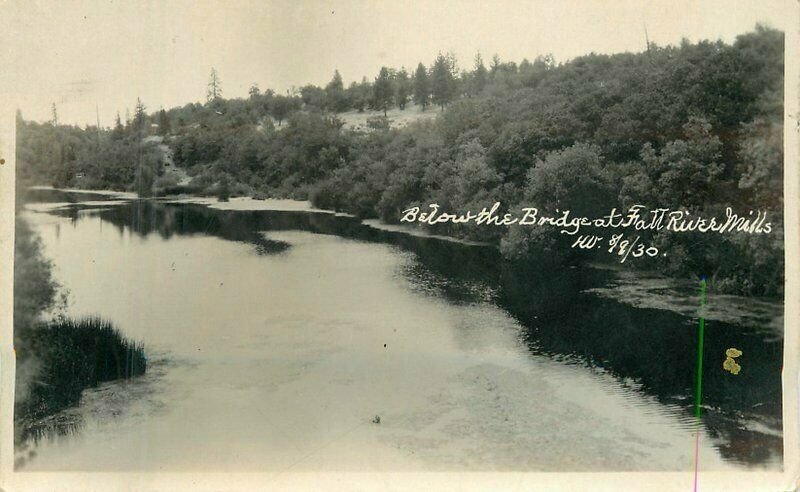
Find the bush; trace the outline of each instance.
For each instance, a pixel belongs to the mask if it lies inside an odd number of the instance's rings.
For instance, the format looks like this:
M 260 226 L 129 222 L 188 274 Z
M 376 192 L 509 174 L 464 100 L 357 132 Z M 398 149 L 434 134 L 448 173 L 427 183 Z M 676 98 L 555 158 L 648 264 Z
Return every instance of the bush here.
M 172 189 L 178 186 L 179 180 L 177 174 L 164 174 L 155 180 L 154 187 L 157 195 L 162 194 L 166 190 Z
M 217 185 L 216 190 L 216 196 L 220 202 L 228 202 L 231 194 L 231 186 L 230 179 L 227 175 L 223 175 Z

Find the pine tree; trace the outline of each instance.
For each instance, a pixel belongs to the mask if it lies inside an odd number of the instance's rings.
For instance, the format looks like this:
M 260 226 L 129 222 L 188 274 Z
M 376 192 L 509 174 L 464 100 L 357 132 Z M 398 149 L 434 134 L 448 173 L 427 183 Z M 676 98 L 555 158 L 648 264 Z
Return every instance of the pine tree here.
M 473 93 L 477 94 L 481 92 L 484 88 L 486 84 L 488 77 L 488 72 L 484 64 L 480 53 L 477 53 L 475 57 L 475 67 L 473 73 Z
M 119 111 L 117 111 L 115 120 L 115 124 L 113 129 L 111 133 L 112 138 L 115 140 L 121 139 L 124 134 L 124 127 L 122 123 Z
M 326 87 L 326 91 L 343 91 L 343 82 L 341 76 L 337 68 L 334 73 L 333 77 Z
M 222 97 L 222 91 L 221 82 L 218 75 L 216 70 L 212 67 L 207 88 L 207 102 L 212 102 L 217 100 Z
M 396 74 L 395 81 L 395 102 L 401 110 L 404 110 L 412 92 L 412 88 L 408 73 L 403 66 L 400 71 Z
M 455 75 L 459 72 L 458 68 L 456 55 L 450 50 L 445 57 L 451 74 Z
M 146 108 L 139 98 L 137 98 L 137 102 L 135 107 L 133 121 L 133 127 L 138 131 L 143 130 L 145 125 L 146 113 L 145 112 Z
M 426 108 L 430 99 L 430 82 L 426 68 L 422 63 L 419 63 L 414 76 L 413 101 L 422 106 L 423 112 Z
M 55 102 L 53 102 L 51 107 L 52 117 L 51 122 L 53 126 L 58 126 L 59 122 L 58 121 L 58 117 L 57 108 Z
M 455 80 L 452 71 L 453 63 L 446 57 L 440 53 L 437 57 L 431 71 L 431 90 L 433 103 L 439 105 L 442 111 L 447 104 L 452 101 L 455 93 Z
M 342 78 L 338 70 L 335 70 L 332 80 L 329 82 L 325 88 L 327 108 L 335 112 L 339 112 L 347 110 L 349 105 L 344 89 Z
M 490 68 L 490 72 L 493 77 L 495 76 L 501 65 L 501 61 L 498 55 L 494 54 L 492 58 L 492 62 Z
M 166 136 L 171 130 L 171 126 L 169 118 L 165 110 L 163 108 L 159 111 L 158 118 L 158 131 L 159 135 Z
M 387 115 L 387 110 L 391 107 L 393 99 L 392 81 L 387 67 L 382 67 L 373 85 L 373 104 L 376 109 L 382 109 L 386 118 Z

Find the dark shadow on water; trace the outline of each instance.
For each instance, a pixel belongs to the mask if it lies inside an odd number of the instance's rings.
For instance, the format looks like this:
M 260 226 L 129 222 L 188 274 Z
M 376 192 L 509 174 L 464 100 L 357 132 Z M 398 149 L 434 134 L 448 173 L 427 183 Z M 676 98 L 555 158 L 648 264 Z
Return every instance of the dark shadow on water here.
M 687 428 L 693 421 L 698 349 L 697 332 L 698 320 L 664 310 L 635 308 L 626 304 L 581 292 L 591 285 L 566 285 L 568 275 L 529 271 L 527 276 L 524 267 L 516 269 L 505 278 L 499 302 L 527 327 L 527 339 L 532 351 L 555 357 L 565 357 L 593 367 L 601 367 L 664 403 L 683 407 Z M 782 341 L 764 334 L 759 326 L 745 326 L 707 320 L 705 329 L 702 392 L 703 423 L 725 457 L 741 463 L 755 465 L 781 459 L 782 453 L 781 422 L 781 394 Z M 741 361 L 748 366 L 735 376 L 722 369 L 726 349 L 736 347 L 748 356 Z M 761 432 L 747 427 L 763 426 L 769 432 Z
M 247 222 L 213 213 L 205 213 L 211 209 L 199 205 L 189 206 L 165 205 L 145 200 L 133 200 L 129 204 L 104 207 L 76 205 L 57 209 L 51 212 L 56 215 L 65 216 L 76 222 L 84 216 L 98 216 L 117 227 L 121 233 L 126 229 L 139 236 L 146 237 L 152 234 L 156 234 L 164 239 L 168 239 L 175 235 L 205 235 L 218 237 L 223 239 L 251 244 L 255 247 L 255 251 L 260 254 L 270 254 L 279 253 L 288 249 L 289 245 L 284 242 L 267 239 L 255 229 L 245 227 Z

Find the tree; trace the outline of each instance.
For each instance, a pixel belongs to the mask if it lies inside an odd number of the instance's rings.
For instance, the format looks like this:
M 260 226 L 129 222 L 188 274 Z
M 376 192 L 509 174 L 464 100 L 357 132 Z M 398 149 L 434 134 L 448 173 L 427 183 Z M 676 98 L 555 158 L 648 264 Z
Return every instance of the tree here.
M 338 70 L 335 70 L 332 80 L 329 82 L 325 88 L 327 99 L 327 105 L 328 109 L 337 112 L 341 112 L 347 110 L 349 105 L 348 99 L 345 93 L 342 78 Z
M 445 58 L 451 74 L 455 75 L 459 72 L 456 55 L 451 51 L 446 54 Z
M 51 122 L 53 126 L 58 126 L 58 119 L 57 108 L 55 102 L 53 102 L 51 107 L 52 117 Z
M 115 119 L 115 123 L 113 128 L 111 132 L 111 138 L 114 140 L 118 140 L 122 138 L 124 134 L 124 129 L 119 112 L 117 111 Z
M 413 99 L 415 103 L 422 106 L 423 112 L 426 108 L 430 99 L 430 82 L 426 68 L 422 63 L 419 63 L 414 76 Z
M 328 84 L 325 89 L 327 91 L 343 91 L 343 82 L 341 76 L 337 68 L 334 73 L 332 80 Z
M 527 174 L 527 181 L 522 191 L 521 207 L 534 202 L 538 209 L 554 215 L 556 209 L 563 211 L 569 210 L 576 216 L 595 216 L 599 210 L 608 210 L 614 206 L 614 188 L 600 147 L 586 143 L 578 143 L 570 147 L 547 153 L 543 159 L 539 159 Z M 539 257 L 544 259 L 561 261 L 575 251 L 567 245 L 575 238 L 559 233 L 557 229 L 545 228 L 516 227 L 509 230 L 501 245 L 501 250 L 506 257 L 516 259 Z
M 682 139 L 670 141 L 658 151 L 648 142 L 642 147 L 641 154 L 642 164 L 637 172 L 633 172 L 622 178 L 623 185 L 620 195 L 624 203 L 644 203 L 648 201 L 655 201 L 661 206 L 675 208 L 684 207 L 690 210 L 700 210 L 705 204 L 714 202 L 711 197 L 721 189 L 721 178 L 724 167 L 721 160 L 722 143 L 718 137 L 711 132 L 712 128 L 706 119 L 692 116 L 683 127 L 684 135 Z
M 289 115 L 296 105 L 296 99 L 291 97 L 280 95 L 274 96 L 274 98 L 270 107 L 270 113 L 278 122 L 278 126 L 281 126 L 282 121 Z
M 408 73 L 404 67 L 397 73 L 395 80 L 395 102 L 401 110 L 404 110 L 412 92 L 412 88 Z
M 145 112 L 146 108 L 138 97 L 134 112 L 133 125 L 134 129 L 138 131 L 142 131 L 145 126 L 146 113 Z
M 221 82 L 218 75 L 217 71 L 212 67 L 207 88 L 207 102 L 212 102 L 217 100 L 222 97 L 222 91 Z
M 385 118 L 387 115 L 387 109 L 392 106 L 393 98 L 392 81 L 387 67 L 382 67 L 373 85 L 373 104 L 375 108 L 383 110 Z
M 711 125 L 704 118 L 690 117 L 688 122 L 683 126 L 685 138 L 667 143 L 661 151 L 657 161 L 648 153 L 643 151 L 643 159 L 647 168 L 658 170 L 657 188 L 662 196 L 662 202 L 667 206 L 702 207 L 719 189 L 719 180 L 724 168 L 721 158 L 722 144 L 719 138 L 713 134 Z
M 555 66 L 555 60 L 552 54 L 548 54 L 546 55 L 540 55 L 534 60 L 533 67 L 542 70 L 549 70 Z
M 164 136 L 171 132 L 171 128 L 170 121 L 165 110 L 163 108 L 159 111 L 158 118 L 158 135 Z
M 321 88 L 312 84 L 308 84 L 300 89 L 300 96 L 303 103 L 308 106 L 312 106 L 323 110 L 327 104 L 327 93 Z
M 360 112 L 363 112 L 365 108 L 369 105 L 372 97 L 372 87 L 366 77 L 363 77 L 360 83 L 353 82 L 347 90 L 346 93 L 346 97 L 352 108 Z
M 606 168 L 601 149 L 597 146 L 585 143 L 579 143 L 565 149 L 548 153 L 543 159 L 539 160 L 528 173 L 528 179 L 524 194 L 525 199 L 549 211 L 557 209 L 568 209 L 577 215 L 590 216 L 598 210 L 604 210 L 615 202 L 609 174 Z
M 486 84 L 488 77 L 488 72 L 484 64 L 480 53 L 477 53 L 475 57 L 475 67 L 472 74 L 473 94 L 480 93 L 484 88 Z
M 492 76 L 493 77 L 494 77 L 501 66 L 501 61 L 498 55 L 494 54 L 492 58 L 492 62 L 490 66 L 490 72 Z
M 261 94 L 260 89 L 257 83 L 253 83 L 249 89 L 248 93 L 250 98 L 254 99 L 260 96 Z
M 739 172 L 741 176 L 738 185 L 740 189 L 748 191 L 752 196 L 753 204 L 759 207 L 766 207 L 779 210 L 783 202 L 783 133 L 782 94 L 771 90 L 769 94 L 770 106 L 775 107 L 776 111 L 765 111 L 763 116 L 759 116 L 752 121 L 742 125 L 741 134 L 741 141 L 739 145 Z
M 455 80 L 452 70 L 453 64 L 452 60 L 444 56 L 440 53 L 437 57 L 431 71 L 431 85 L 432 99 L 433 103 L 439 105 L 442 111 L 446 105 L 452 101 L 455 93 Z

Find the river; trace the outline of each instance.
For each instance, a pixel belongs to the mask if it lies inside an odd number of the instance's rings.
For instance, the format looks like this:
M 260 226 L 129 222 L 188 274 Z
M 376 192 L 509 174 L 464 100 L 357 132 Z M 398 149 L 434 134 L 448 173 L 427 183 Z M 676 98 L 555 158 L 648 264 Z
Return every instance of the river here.
M 411 471 L 470 470 L 559 471 L 694 470 L 695 445 L 692 391 L 696 357 L 696 318 L 669 305 L 643 306 L 625 301 L 632 284 L 631 275 L 589 267 L 546 271 L 509 268 L 493 248 L 379 229 L 349 217 L 304 210 L 223 210 L 199 204 L 107 199 L 94 195 L 38 192 L 23 215 L 42 237 L 45 255 L 53 261 L 55 277 L 69 294 L 68 316 L 98 315 L 113 322 L 126 336 L 144 344 L 149 363 L 146 375 L 85 390 L 79 406 L 66 411 L 79 428 L 40 441 L 21 470 L 113 471 Z M 708 321 L 700 470 L 781 467 L 780 306 L 763 304 L 735 318 Z M 742 373 L 736 377 L 721 370 L 727 346 L 742 349 Z M 700 302 L 691 286 L 673 285 L 650 290 L 691 303 Z

